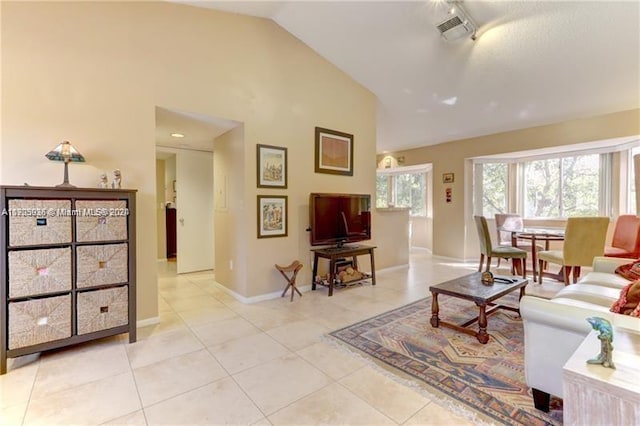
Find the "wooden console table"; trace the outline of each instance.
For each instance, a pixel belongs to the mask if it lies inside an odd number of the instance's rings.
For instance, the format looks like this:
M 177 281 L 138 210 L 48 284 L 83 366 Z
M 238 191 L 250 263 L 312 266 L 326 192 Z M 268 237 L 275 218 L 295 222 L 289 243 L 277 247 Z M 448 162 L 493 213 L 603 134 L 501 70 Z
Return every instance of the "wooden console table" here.
M 325 258 L 329 260 L 329 289 L 328 296 L 332 296 L 334 286 L 336 261 L 344 258 L 351 257 L 353 262 L 354 268 L 357 269 L 357 256 L 362 255 L 370 255 L 371 273 L 370 277 L 372 281 L 372 285 L 376 285 L 375 271 L 374 252 L 375 246 L 355 245 L 351 246 L 335 247 L 314 249 L 314 262 L 312 278 L 312 290 L 316 290 L 316 279 L 318 268 L 318 262 L 319 258 Z

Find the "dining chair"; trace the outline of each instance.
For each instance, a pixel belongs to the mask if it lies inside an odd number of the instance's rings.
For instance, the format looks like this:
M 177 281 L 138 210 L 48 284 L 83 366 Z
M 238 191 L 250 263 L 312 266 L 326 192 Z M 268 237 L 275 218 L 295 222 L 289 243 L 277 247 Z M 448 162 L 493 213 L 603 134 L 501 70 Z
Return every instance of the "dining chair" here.
M 640 217 L 633 215 L 620 215 L 617 220 L 615 226 L 611 246 L 605 246 L 604 255 L 609 257 L 626 258 L 636 259 L 640 257 Z
M 489 272 L 492 258 L 494 257 L 508 259 L 512 259 L 512 275 L 514 268 L 522 273 L 522 277 L 526 279 L 526 264 L 527 252 L 519 248 L 499 245 L 494 247 L 492 243 L 486 218 L 483 216 L 474 216 L 480 244 L 481 253 L 479 267 L 478 271 L 481 272 L 483 267 L 485 255 L 487 259 L 485 271 Z
M 531 240 L 519 239 L 512 239 L 512 232 L 523 231 L 524 229 L 524 223 L 521 215 L 512 213 L 496 213 L 494 216 L 498 239 L 497 238 L 498 245 L 501 245 L 517 247 L 526 251 L 531 252 L 532 248 L 532 244 Z M 537 250 L 549 249 L 548 241 L 545 247 L 537 245 Z
M 570 277 L 573 276 L 573 283 L 576 283 L 580 275 L 582 266 L 591 266 L 595 256 L 603 256 L 606 236 L 609 221 L 609 217 L 570 217 L 567 221 L 565 232 L 565 237 L 562 250 L 547 250 L 538 252 L 537 256 L 539 264 L 539 283 L 542 283 L 543 270 L 543 266 L 545 262 L 562 265 L 563 280 L 566 286 L 570 283 Z

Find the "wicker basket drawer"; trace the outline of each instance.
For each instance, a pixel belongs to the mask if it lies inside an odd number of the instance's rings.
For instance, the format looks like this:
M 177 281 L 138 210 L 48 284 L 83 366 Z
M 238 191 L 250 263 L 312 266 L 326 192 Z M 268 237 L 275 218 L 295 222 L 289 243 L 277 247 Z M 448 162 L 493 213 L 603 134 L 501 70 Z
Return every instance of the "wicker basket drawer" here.
M 10 302 L 8 306 L 8 349 L 15 349 L 71 337 L 71 295 L 58 296 L 40 299 L 29 300 L 21 302 Z
M 58 291 L 71 290 L 71 247 L 65 248 L 57 248 L 33 250 L 10 251 L 8 257 L 9 295 L 12 298 Z
M 92 291 L 79 292 L 77 295 L 77 333 L 80 335 L 116 327 L 128 324 L 128 286 L 123 286 L 114 288 Z
M 95 245 L 87 246 L 78 246 L 76 250 L 77 254 L 77 274 L 76 287 L 83 288 L 101 285 L 124 283 L 128 281 L 128 246 L 125 242 L 121 244 Z
M 71 242 L 71 202 L 67 200 L 34 200 L 12 199 L 8 201 L 9 223 L 9 245 L 14 247 L 19 246 L 43 244 L 54 244 Z
M 77 200 L 76 205 L 77 216 L 76 219 L 76 238 L 78 242 L 123 240 L 127 239 L 127 220 L 128 210 L 126 201 L 118 200 Z

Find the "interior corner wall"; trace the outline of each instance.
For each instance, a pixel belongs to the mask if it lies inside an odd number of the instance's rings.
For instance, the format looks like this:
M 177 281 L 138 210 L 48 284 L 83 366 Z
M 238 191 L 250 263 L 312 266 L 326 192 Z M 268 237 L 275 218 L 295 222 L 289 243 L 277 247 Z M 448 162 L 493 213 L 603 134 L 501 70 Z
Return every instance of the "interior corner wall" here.
M 235 259 L 248 258 L 242 293 L 248 297 L 281 290 L 282 278 L 276 274 L 273 264 L 309 257 L 307 226 L 309 192 L 347 192 L 375 194 L 376 102 L 374 95 L 272 21 L 167 2 L 0 2 L 2 49 L 2 127 L 0 183 L 9 184 L 55 185 L 62 180 L 62 165 L 45 160 L 43 155 L 62 140 L 70 140 L 87 159 L 87 163 L 69 165 L 72 184 L 95 188 L 100 172 L 121 168 L 125 187 L 137 189 L 137 220 L 138 320 L 157 316 L 157 251 L 155 163 L 155 107 L 159 106 L 245 123 L 243 166 L 231 172 L 245 174 L 240 208 L 246 233 L 230 236 L 242 254 Z M 354 134 L 355 161 L 353 177 L 314 173 L 314 130 L 315 125 Z M 255 148 L 259 142 L 289 148 L 289 185 L 287 189 L 257 190 Z M 289 227 L 287 237 L 256 239 L 256 194 L 288 195 Z
M 405 156 L 405 166 L 428 163 L 433 163 L 433 254 L 460 259 L 471 259 L 476 257 L 478 247 L 472 215 L 472 184 L 473 180 L 467 159 L 480 156 L 493 155 L 617 138 L 640 135 L 640 108 L 541 126 L 448 142 L 436 145 L 385 154 L 394 157 Z M 443 173 L 454 173 L 455 178 L 452 184 L 444 184 L 441 177 Z M 445 201 L 445 189 L 451 187 L 452 195 L 451 204 Z M 377 157 L 377 161 L 382 161 L 383 155 Z

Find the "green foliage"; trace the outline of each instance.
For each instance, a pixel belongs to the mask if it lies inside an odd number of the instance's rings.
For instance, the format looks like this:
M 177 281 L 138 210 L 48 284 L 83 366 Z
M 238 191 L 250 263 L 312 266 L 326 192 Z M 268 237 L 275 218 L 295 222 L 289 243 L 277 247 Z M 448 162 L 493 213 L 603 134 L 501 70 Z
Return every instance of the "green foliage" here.
M 556 218 L 574 216 L 597 216 L 599 212 L 599 154 L 586 155 L 534 161 L 525 163 L 525 188 L 526 198 L 525 213 L 526 217 L 535 217 Z
M 376 180 L 376 208 L 384 208 L 388 206 L 389 198 L 389 185 L 390 175 L 377 175 Z
M 411 173 L 392 175 L 378 175 L 376 183 L 376 207 L 387 207 L 390 200 L 396 207 L 410 207 L 411 215 L 420 216 L 426 216 L 426 173 Z
M 487 163 L 482 165 L 482 191 L 483 205 L 482 214 L 487 217 L 492 217 L 497 213 L 506 213 L 507 209 L 508 177 L 508 165 L 505 163 Z

